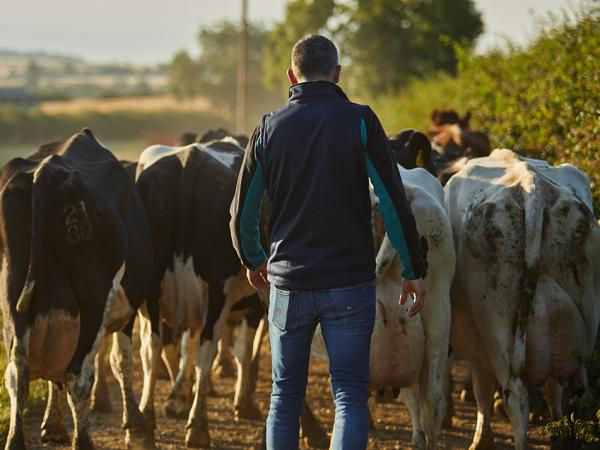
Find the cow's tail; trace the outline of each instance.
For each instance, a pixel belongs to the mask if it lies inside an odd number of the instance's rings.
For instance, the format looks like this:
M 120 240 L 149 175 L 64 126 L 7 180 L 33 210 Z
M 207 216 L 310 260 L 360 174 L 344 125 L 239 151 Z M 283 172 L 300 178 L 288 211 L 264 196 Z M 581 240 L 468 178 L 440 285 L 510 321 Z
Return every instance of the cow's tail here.
M 520 375 L 525 365 L 526 343 L 526 329 L 528 318 L 531 312 L 535 294 L 539 272 L 540 257 L 544 219 L 543 181 L 531 169 L 527 169 L 528 178 L 522 181 L 520 186 L 523 197 L 525 232 L 524 268 L 519 278 L 519 291 L 521 295 L 518 306 L 514 332 L 513 356 L 511 364 L 512 372 Z
M 39 268 L 42 262 L 45 242 L 45 236 L 48 230 L 46 225 L 48 213 L 48 207 L 49 191 L 51 187 L 52 181 L 59 177 L 65 178 L 66 174 L 64 171 L 57 171 L 47 162 L 55 157 L 51 156 L 44 160 L 36 171 L 34 175 L 32 190 L 32 199 L 31 242 L 29 266 L 25 282 L 16 306 L 17 313 L 24 314 L 30 309 L 36 283 L 36 277 L 39 273 Z

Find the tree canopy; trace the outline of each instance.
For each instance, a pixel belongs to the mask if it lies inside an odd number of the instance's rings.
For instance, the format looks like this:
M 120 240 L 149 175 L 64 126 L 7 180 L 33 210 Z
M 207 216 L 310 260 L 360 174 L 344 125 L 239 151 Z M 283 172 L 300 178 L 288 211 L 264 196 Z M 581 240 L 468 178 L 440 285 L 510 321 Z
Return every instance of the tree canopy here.
M 373 94 L 394 90 L 405 86 L 412 77 L 423 77 L 434 71 L 455 72 L 457 63 L 452 44 L 458 44 L 463 47 L 470 47 L 483 30 L 482 19 L 472 0 L 291 0 L 287 5 L 284 19 L 273 27 L 269 35 L 269 44 L 265 49 L 265 73 L 268 82 L 272 85 L 280 78 L 288 64 L 291 46 L 305 34 L 320 33 L 333 38 L 340 49 L 346 79 L 352 87 Z

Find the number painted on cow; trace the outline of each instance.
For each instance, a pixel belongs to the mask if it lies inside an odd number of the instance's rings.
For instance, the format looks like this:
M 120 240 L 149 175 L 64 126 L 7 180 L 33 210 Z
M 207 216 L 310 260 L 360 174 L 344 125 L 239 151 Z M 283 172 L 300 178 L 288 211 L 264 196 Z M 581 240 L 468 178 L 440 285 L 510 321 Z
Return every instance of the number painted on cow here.
M 66 213 L 65 223 L 66 231 L 66 238 L 69 243 L 76 244 L 82 241 L 88 241 L 91 239 L 93 230 L 92 226 L 84 200 L 80 202 L 68 205 L 63 208 L 63 212 Z

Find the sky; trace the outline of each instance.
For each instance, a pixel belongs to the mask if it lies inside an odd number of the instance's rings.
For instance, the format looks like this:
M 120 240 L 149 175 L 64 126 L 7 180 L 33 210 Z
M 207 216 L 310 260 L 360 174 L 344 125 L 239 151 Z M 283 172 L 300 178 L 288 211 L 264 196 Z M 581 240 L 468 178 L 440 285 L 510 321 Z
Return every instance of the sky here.
M 199 26 L 225 19 L 235 20 L 239 17 L 241 0 L 171 0 L 167 1 L 145 0 L 0 0 L 0 49 L 45 51 L 81 57 L 91 62 L 113 62 L 156 63 L 168 61 L 177 50 L 186 49 L 193 52 L 197 51 L 196 36 Z M 581 0 L 475 0 L 476 5 L 482 13 L 486 29 L 478 44 L 478 49 L 483 51 L 493 45 L 502 43 L 507 36 L 521 45 L 535 33 L 537 19 L 550 12 L 558 13 L 563 9 L 578 5 Z M 249 18 L 267 23 L 282 19 L 286 0 L 249 0 Z

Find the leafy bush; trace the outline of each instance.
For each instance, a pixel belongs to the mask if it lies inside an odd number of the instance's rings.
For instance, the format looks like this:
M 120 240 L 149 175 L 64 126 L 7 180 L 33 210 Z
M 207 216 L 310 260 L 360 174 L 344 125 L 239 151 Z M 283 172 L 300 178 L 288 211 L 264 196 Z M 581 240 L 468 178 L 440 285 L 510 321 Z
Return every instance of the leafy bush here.
M 373 103 L 389 132 L 409 127 L 426 128 L 432 108 L 453 107 L 460 111 L 472 110 L 474 126 L 487 132 L 493 148 L 509 148 L 527 155 L 544 159 L 553 164 L 569 162 L 586 172 L 591 181 L 596 213 L 600 211 L 600 109 L 600 7 L 590 3 L 583 6 L 574 19 L 564 18 L 552 18 L 541 29 L 537 38 L 526 49 L 512 46 L 506 51 L 493 51 L 485 55 L 475 55 L 458 48 L 459 64 L 457 77 L 439 74 L 425 80 L 414 80 L 397 95 L 381 97 Z
M 459 75 L 464 99 L 463 104 L 474 112 L 479 122 L 488 128 L 489 136 L 494 146 L 508 148 L 556 163 L 571 162 L 587 173 L 591 182 L 597 210 L 600 205 L 600 161 L 598 157 L 600 140 L 600 8 L 590 4 L 577 13 L 575 22 L 564 18 L 549 22 L 531 46 L 524 50 L 514 47 L 506 54 L 495 52 L 482 56 L 462 55 Z

